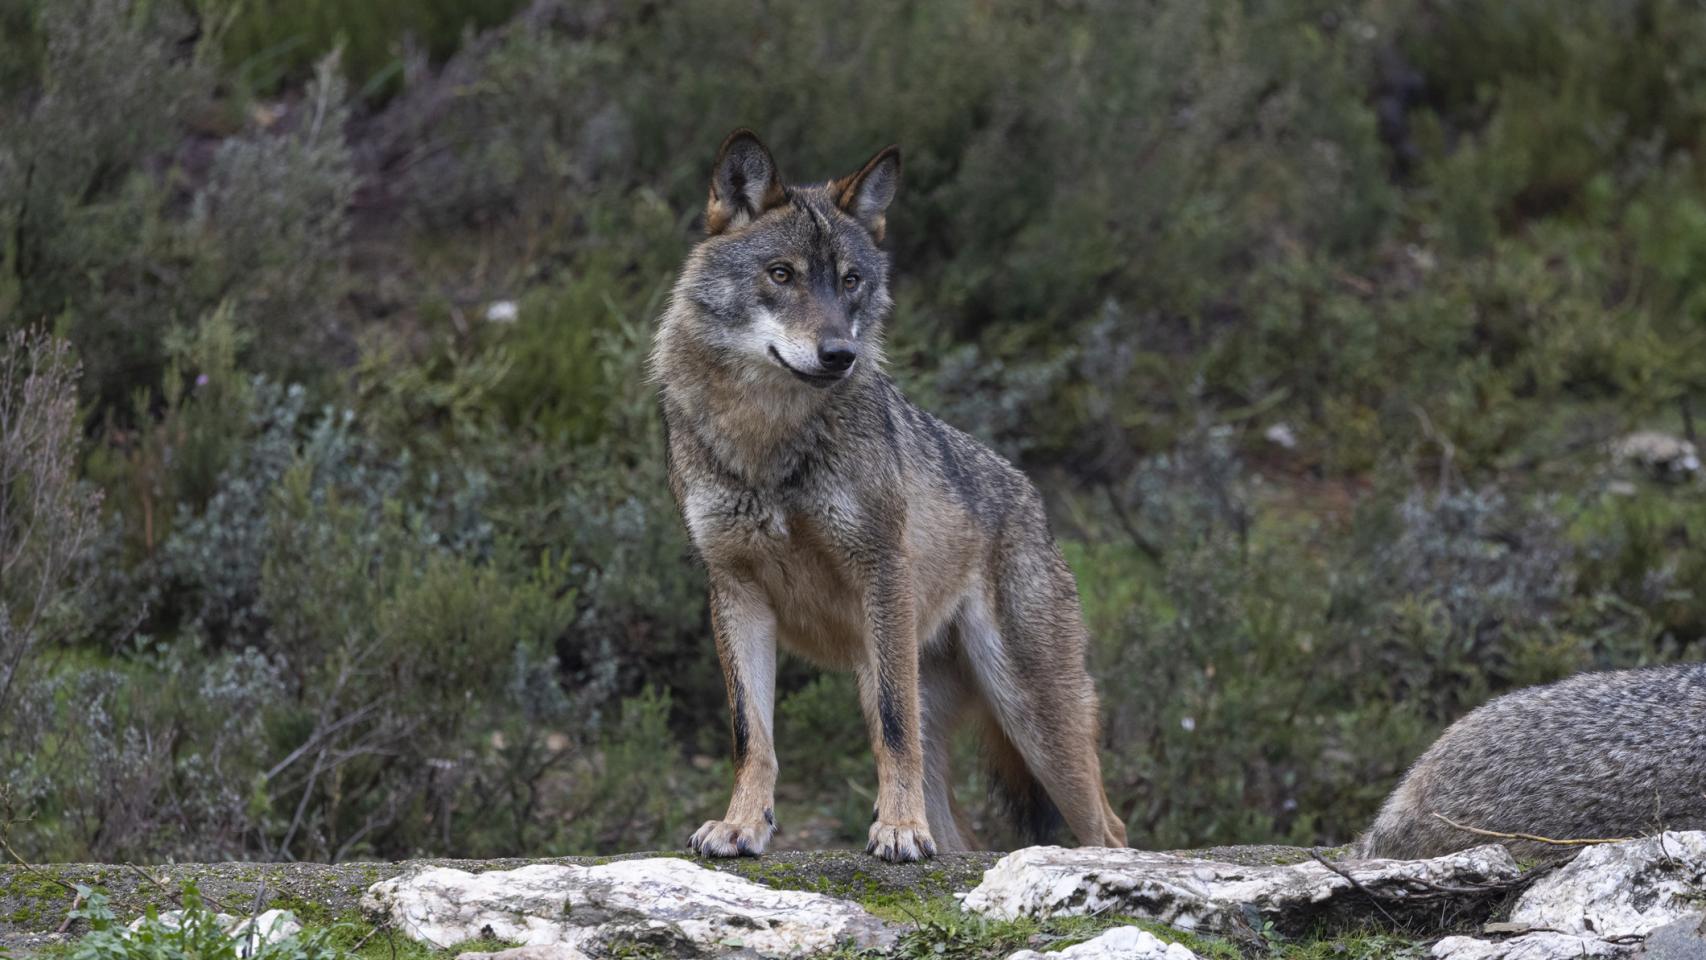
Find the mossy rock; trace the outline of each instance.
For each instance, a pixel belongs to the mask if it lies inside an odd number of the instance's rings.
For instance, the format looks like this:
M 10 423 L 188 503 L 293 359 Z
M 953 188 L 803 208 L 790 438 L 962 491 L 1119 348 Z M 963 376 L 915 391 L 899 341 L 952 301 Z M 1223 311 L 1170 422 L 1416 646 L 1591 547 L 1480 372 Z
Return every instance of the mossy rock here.
M 140 916 L 150 906 L 163 910 L 175 908 L 174 896 L 186 881 L 193 881 L 213 908 L 231 913 L 247 913 L 256 906 L 293 910 L 307 922 L 348 914 L 357 909 L 362 894 L 374 883 L 421 865 L 452 867 L 473 872 L 515 868 L 533 863 L 590 864 L 652 856 L 686 856 L 675 851 L 594 858 L 452 860 L 433 859 L 386 863 L 250 863 L 178 864 L 144 867 L 95 864 L 49 864 L 31 868 L 0 866 L 0 945 L 38 946 L 59 928 L 72 905 L 77 884 L 101 888 L 109 895 L 115 913 L 121 917 Z M 927 863 L 891 865 L 854 851 L 773 853 L 760 858 L 696 861 L 777 888 L 810 890 L 847 898 L 907 894 L 927 898 L 972 888 L 1000 855 L 993 853 L 945 855 Z
M 419 866 L 445 866 L 475 872 L 514 868 L 534 863 L 589 865 L 652 856 L 688 857 L 679 851 L 603 857 L 463 860 L 430 859 L 388 863 L 253 863 L 177 864 L 145 867 L 97 864 L 50 864 L 31 868 L 0 866 L 0 946 L 31 948 L 62 939 L 58 931 L 72 905 L 77 884 L 104 889 L 119 917 L 140 916 L 150 905 L 163 911 L 175 908 L 174 896 L 184 883 L 193 881 L 213 908 L 233 914 L 272 908 L 293 910 L 304 922 L 319 923 L 356 914 L 362 894 L 374 883 Z M 777 888 L 807 890 L 874 904 L 935 901 L 972 889 L 1002 854 L 987 852 L 943 855 L 925 863 L 887 864 L 855 851 L 783 852 L 732 860 L 694 859 L 701 864 Z M 1190 855 L 1247 864 L 1284 864 L 1308 858 L 1300 847 L 1250 846 L 1184 851 Z

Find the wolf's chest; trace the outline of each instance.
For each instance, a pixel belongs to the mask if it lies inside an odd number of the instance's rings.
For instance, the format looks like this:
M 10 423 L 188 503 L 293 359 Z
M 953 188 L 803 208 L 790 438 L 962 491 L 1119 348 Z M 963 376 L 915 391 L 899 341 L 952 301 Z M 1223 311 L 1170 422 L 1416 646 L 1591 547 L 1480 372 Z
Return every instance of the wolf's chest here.
M 780 644 L 826 665 L 847 666 L 858 649 L 863 620 L 861 597 L 850 566 L 845 541 L 857 515 L 841 498 L 784 500 L 746 493 L 714 494 L 699 490 L 686 497 L 688 526 L 695 545 L 713 571 L 735 576 L 760 588 L 776 616 Z
M 808 554 L 839 555 L 844 542 L 857 528 L 859 513 L 847 496 L 797 496 L 706 486 L 689 488 L 683 510 L 692 542 L 708 563 L 785 563 L 805 560 Z
M 735 552 L 743 553 L 770 548 L 788 539 L 787 509 L 785 504 L 756 492 L 706 486 L 690 488 L 684 500 L 683 511 L 690 536 L 695 546 L 708 561 Z

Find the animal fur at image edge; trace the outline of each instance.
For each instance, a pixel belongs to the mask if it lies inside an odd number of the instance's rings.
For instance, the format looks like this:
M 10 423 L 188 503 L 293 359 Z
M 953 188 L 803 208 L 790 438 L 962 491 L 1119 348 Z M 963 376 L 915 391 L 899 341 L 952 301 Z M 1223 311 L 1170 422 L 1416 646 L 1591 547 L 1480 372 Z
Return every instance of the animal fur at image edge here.
M 1452 725 L 1413 765 L 1356 847 L 1361 856 L 1406 859 L 1431 857 L 1489 842 L 1487 833 L 1522 834 L 1558 841 L 1629 838 L 1670 830 L 1706 830 L 1706 664 L 1695 663 L 1579 675 L 1554 683 L 1516 691 L 1487 702 Z M 1554 860 L 1575 854 L 1581 846 L 1507 836 L 1500 838 L 1521 859 Z

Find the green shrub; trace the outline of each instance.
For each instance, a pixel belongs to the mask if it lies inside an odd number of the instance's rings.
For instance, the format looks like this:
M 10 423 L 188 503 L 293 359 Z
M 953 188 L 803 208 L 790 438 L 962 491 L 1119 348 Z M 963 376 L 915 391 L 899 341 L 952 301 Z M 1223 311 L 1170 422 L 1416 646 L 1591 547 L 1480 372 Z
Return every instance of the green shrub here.
M 271 93 L 285 81 L 304 77 L 315 63 L 336 47 L 344 49 L 349 75 L 361 90 L 377 93 L 395 90 L 411 53 L 441 60 L 452 52 L 468 30 L 482 29 L 502 22 L 523 4 L 518 0 L 380 0 L 358 4 L 339 3 L 334 0 L 192 0 L 201 19 L 218 34 L 226 61 L 245 88 L 258 93 Z
M 138 383 L 151 383 L 160 361 L 159 338 L 180 306 L 145 283 L 170 244 L 156 225 L 167 202 L 167 192 L 139 169 L 173 143 L 202 93 L 205 75 L 198 64 L 172 55 L 171 42 L 186 26 L 162 3 L 139 9 L 121 0 L 76 0 L 43 5 L 31 14 L 37 39 L 35 70 L 11 109 L 0 111 L 0 238 L 0 322 L 9 327 L 58 319 L 83 356 L 91 393 L 110 403 L 121 403 Z
M 89 857 L 111 862 L 157 856 L 167 849 L 186 859 L 219 860 L 237 857 L 256 839 L 248 808 L 251 780 L 275 762 L 267 742 L 267 725 L 288 702 L 280 662 L 251 651 L 223 655 L 187 644 L 166 650 L 150 642 L 117 663 L 105 663 L 87 654 L 39 670 L 21 705 L 23 737 L 8 739 L 7 782 L 20 815 L 29 816 L 10 841 L 25 856 L 42 861 Z
M 200 183 L 170 162 L 180 136 L 207 105 L 214 82 L 205 63 L 177 49 L 193 27 L 168 4 L 132 4 L 119 0 L 78 0 L 41 9 L 40 88 L 19 111 L 0 114 L 0 260 L 7 268 L 0 284 L 0 316 L 9 325 L 55 318 L 79 347 L 98 406 L 140 429 L 146 415 L 131 423 L 133 399 L 140 392 L 150 407 L 159 401 L 170 331 L 226 307 L 247 335 L 241 344 L 260 369 L 298 377 L 337 341 L 350 206 L 356 181 L 343 129 L 348 119 L 334 57 L 322 65 L 301 110 L 284 133 L 259 129 L 223 140 Z
M 1556 501 L 1484 490 L 1425 493 L 1404 483 L 1379 490 L 1345 527 L 1300 518 L 1284 525 L 1211 435 L 1201 446 L 1153 460 L 1140 469 L 1126 507 L 1131 542 L 1072 546 L 1094 648 L 1093 664 L 1103 686 L 1110 793 L 1139 846 L 1165 848 L 1273 837 L 1300 843 L 1347 841 L 1372 815 L 1392 781 L 1445 725 L 1494 694 L 1587 669 L 1636 665 L 1653 657 L 1651 624 L 1636 607 L 1576 578 L 1576 549 Z
M 258 130 L 226 139 L 213 158 L 207 181 L 196 196 L 190 221 L 184 228 L 194 244 L 192 293 L 210 302 L 231 301 L 253 344 L 261 369 L 296 378 L 313 371 L 335 345 L 341 301 L 346 290 L 345 265 L 350 228 L 350 209 L 358 182 L 344 131 L 349 119 L 344 86 L 334 54 L 320 63 L 287 133 Z

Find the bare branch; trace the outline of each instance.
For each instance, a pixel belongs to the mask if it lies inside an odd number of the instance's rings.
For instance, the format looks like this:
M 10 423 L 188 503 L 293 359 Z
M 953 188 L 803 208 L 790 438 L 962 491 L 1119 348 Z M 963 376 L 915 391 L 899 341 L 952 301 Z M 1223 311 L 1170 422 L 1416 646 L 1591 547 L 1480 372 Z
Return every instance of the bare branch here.
M 1475 835 L 1501 839 L 1529 841 L 1549 845 L 1571 847 L 1621 843 L 1637 839 L 1633 837 L 1557 839 L 1530 834 L 1493 831 L 1461 824 L 1437 812 L 1431 815 L 1454 828 Z
M 81 439 L 77 403 L 79 367 L 67 342 L 41 331 L 19 330 L 6 337 L 0 361 L 0 717 L 32 652 L 43 643 L 43 627 L 58 603 L 77 589 L 78 565 L 98 529 L 100 497 L 78 481 L 78 451 Z

